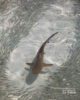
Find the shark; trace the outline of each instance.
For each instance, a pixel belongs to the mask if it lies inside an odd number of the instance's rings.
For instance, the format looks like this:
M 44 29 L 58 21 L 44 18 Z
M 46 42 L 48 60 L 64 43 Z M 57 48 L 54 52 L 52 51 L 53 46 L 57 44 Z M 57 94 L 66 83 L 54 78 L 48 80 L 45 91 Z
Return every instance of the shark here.
M 30 66 L 31 69 L 33 74 L 38 74 L 42 71 L 43 67 L 48 67 L 54 65 L 52 64 L 48 64 L 43 62 L 44 54 L 44 48 L 46 44 L 47 43 L 48 43 L 51 38 L 57 34 L 59 33 L 57 32 L 53 34 L 47 39 L 46 38 L 46 42 L 45 40 L 39 49 L 33 61 L 31 62 L 33 63 L 25 63 Z

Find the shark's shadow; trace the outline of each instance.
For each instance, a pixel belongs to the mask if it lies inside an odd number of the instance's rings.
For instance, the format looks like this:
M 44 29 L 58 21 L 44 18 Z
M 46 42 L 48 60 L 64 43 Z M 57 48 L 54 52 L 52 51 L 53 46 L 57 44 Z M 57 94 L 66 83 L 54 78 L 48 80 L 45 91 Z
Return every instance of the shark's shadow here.
M 31 69 L 25 68 L 25 70 L 29 71 L 29 73 L 26 77 L 26 82 L 29 86 L 30 85 L 35 82 L 35 81 L 38 77 L 39 74 L 34 74 L 32 73 L 32 69 L 30 68 Z M 41 71 L 40 74 L 44 74 L 48 72 Z
M 38 74 L 34 74 L 32 73 L 32 69 L 31 68 L 29 69 L 26 68 L 24 69 L 29 71 L 29 73 L 26 77 L 26 82 L 29 86 L 30 85 L 33 83 L 34 83 L 38 76 Z
M 43 63 L 43 62 L 44 48 L 46 44 L 51 38 L 57 34 L 59 33 L 57 32 L 53 34 L 45 41 L 43 43 L 39 49 L 35 57 L 32 62 L 33 63 L 25 63 L 28 64 L 30 67 L 30 70 L 28 76 L 26 78 L 26 83 L 30 85 L 31 84 L 36 80 L 39 74 L 40 73 L 43 66 L 43 65 L 48 66 L 53 65 L 51 64 L 47 64 Z M 34 71 L 35 69 L 38 74 L 33 74 L 32 72 L 32 68 L 31 67 L 33 67 Z M 37 66 L 37 70 L 36 68 Z

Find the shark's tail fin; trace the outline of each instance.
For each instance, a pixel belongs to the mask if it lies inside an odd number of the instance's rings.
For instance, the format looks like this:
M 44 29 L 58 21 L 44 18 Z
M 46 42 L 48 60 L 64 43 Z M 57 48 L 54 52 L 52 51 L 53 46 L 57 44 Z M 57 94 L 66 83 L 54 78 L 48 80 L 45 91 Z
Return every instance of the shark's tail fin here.
M 57 34 L 59 33 L 57 32 L 53 34 L 42 44 L 43 45 L 40 47 L 44 47 L 45 46 L 47 42 L 49 42 L 50 39 Z
M 57 34 L 59 33 L 57 32 L 53 34 L 44 42 L 39 50 L 39 52 L 43 51 L 44 48 L 46 44 L 50 39 L 51 38 Z
M 43 43 L 45 45 L 51 38 L 57 34 L 59 33 L 57 32 L 53 34 Z

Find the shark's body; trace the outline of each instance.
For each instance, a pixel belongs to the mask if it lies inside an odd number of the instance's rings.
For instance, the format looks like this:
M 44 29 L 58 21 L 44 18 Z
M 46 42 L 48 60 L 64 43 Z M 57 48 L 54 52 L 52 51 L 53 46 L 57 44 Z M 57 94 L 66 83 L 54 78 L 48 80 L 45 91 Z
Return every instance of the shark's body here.
M 54 64 L 47 64 L 43 63 L 44 49 L 44 48 L 46 44 L 52 37 L 58 33 L 57 31 L 56 33 L 52 34 L 41 46 L 38 52 L 37 53 L 35 58 L 32 63 L 25 63 L 27 64 L 31 67 L 33 75 L 34 74 L 39 74 L 41 71 L 43 67 L 47 67 L 52 65 Z

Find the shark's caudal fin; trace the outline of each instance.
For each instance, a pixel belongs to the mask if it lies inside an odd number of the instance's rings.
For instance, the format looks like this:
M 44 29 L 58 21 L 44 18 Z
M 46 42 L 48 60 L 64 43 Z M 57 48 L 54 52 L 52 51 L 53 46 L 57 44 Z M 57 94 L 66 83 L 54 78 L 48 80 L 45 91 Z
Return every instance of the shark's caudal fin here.
M 50 39 L 57 34 L 59 33 L 57 32 L 53 34 L 42 44 L 44 45 L 48 42 L 49 42 Z
M 38 52 L 38 53 L 43 52 L 44 48 L 46 44 L 47 43 L 48 43 L 51 38 L 57 34 L 59 33 L 57 32 L 53 34 L 47 39 L 46 39 L 45 43 L 44 41 L 40 48 Z

